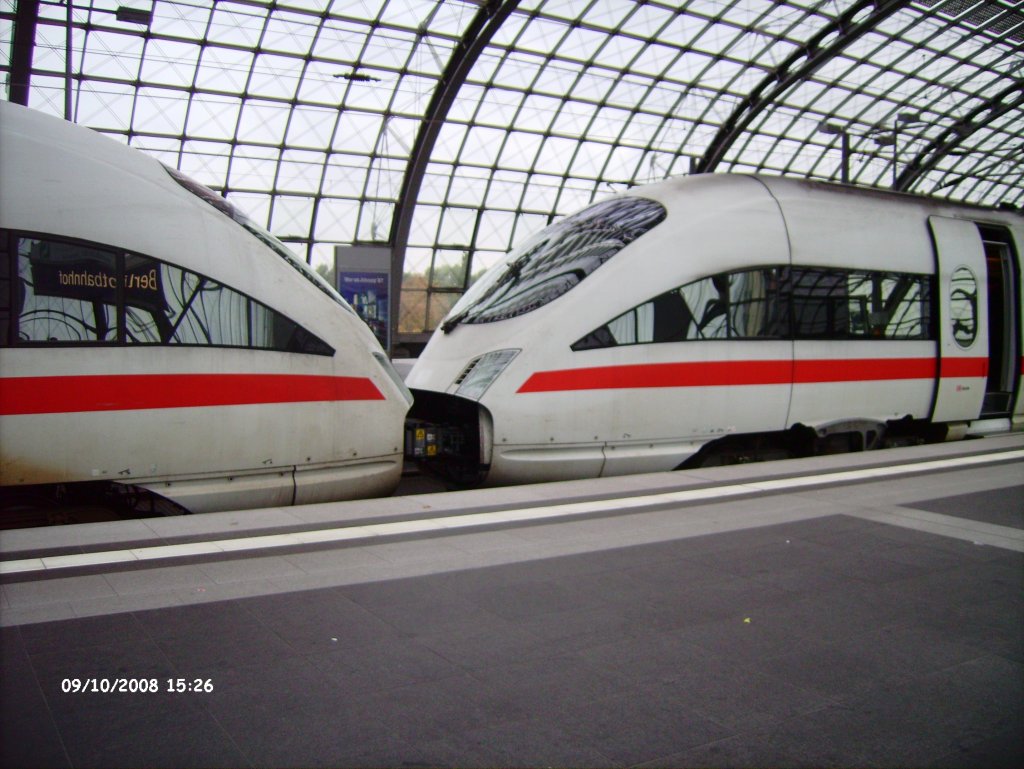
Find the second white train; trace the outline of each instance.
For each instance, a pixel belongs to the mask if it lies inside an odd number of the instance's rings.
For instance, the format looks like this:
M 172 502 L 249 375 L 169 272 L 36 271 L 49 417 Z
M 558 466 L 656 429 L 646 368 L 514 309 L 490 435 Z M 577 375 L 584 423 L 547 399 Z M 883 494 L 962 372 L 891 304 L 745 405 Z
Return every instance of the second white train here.
M 406 379 L 416 397 L 406 449 L 424 464 L 463 482 L 499 484 L 670 470 L 685 465 L 878 446 L 1024 428 L 1024 399 L 1020 398 L 1021 348 L 1020 252 L 1024 245 L 1024 218 L 1019 213 L 955 205 L 921 197 L 762 176 L 712 175 L 680 178 L 630 191 L 563 219 L 515 250 L 470 288 L 439 328 Z

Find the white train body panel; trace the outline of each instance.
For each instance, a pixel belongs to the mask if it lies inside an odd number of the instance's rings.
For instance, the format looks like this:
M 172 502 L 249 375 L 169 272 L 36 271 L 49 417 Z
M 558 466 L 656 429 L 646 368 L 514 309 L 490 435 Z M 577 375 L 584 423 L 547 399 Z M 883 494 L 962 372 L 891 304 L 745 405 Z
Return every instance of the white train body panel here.
M 824 196 L 819 186 L 767 183 L 781 207 L 792 248 L 790 258 L 792 264 L 842 268 L 854 266 L 860 269 L 925 274 L 935 272 L 935 256 L 927 228 L 927 209 L 917 199 L 867 195 L 853 188 L 833 187 Z M 795 381 L 786 425 L 800 424 L 815 425 L 844 418 L 860 418 L 882 422 L 908 415 L 919 419 L 929 416 L 935 383 L 929 378 L 895 378 L 887 371 L 877 379 L 858 378 L 870 361 L 892 360 L 892 365 L 935 358 L 934 341 L 826 341 L 796 340 L 792 351 L 795 363 L 823 367 L 828 376 L 829 361 L 864 361 L 850 372 L 851 381 Z M 971 418 L 968 413 L 955 418 Z
M 85 129 L 3 102 L 0 114 L 0 255 L 15 264 L 9 303 L 12 329 L 1 350 L 0 486 L 110 481 L 148 488 L 197 512 L 389 494 L 400 478 L 402 426 L 409 401 L 371 332 L 332 291 L 288 259 L 262 234 L 255 234 L 178 182 L 156 160 Z M 107 318 L 118 327 L 80 341 L 25 339 L 32 320 L 24 301 L 28 291 L 47 299 L 50 316 L 78 293 L 111 302 Z M 47 264 L 43 253 L 65 253 L 59 248 L 111 260 L 110 275 L 83 262 Z M 90 295 L 85 281 L 113 281 L 115 273 L 123 286 Z M 160 340 L 131 341 L 156 332 L 144 324 L 159 327 Z M 220 327 L 203 344 L 185 333 L 199 335 Z M 130 275 L 129 258 L 143 266 Z
M 801 424 L 825 435 L 846 425 L 853 431 L 902 419 L 968 423 L 980 419 L 988 371 L 985 261 L 977 224 L 997 228 L 1015 255 L 1024 247 L 1021 215 L 944 204 L 921 198 L 767 177 L 719 175 L 682 178 L 632 190 L 617 199 L 638 198 L 661 203 L 665 217 L 562 293 L 533 310 L 496 319 L 483 317 L 487 304 L 529 270 L 534 246 L 518 248 L 471 289 L 431 340 L 406 380 L 415 393 L 446 393 L 464 398 L 461 377 L 472 378 L 471 362 L 498 350 L 518 351 L 482 393 L 471 394 L 480 410 L 480 457 L 489 484 L 671 470 L 712 440 L 729 435 L 775 433 Z M 716 285 L 712 276 L 741 276 L 762 299 L 732 299 L 729 338 L 714 338 L 712 301 L 706 303 L 708 339 L 639 340 L 641 325 L 657 328 L 661 300 Z M 1014 255 L 1007 289 L 1015 298 L 1006 311 L 1017 318 L 1006 331 L 1007 386 L 1001 426 L 1020 421 L 1020 264 Z M 969 340 L 951 338 L 950 297 L 952 275 L 966 267 L 977 277 L 972 294 L 978 314 Z M 787 316 L 788 331 L 763 338 L 735 338 L 732 326 L 739 322 L 768 327 L 772 293 L 770 282 L 786 278 L 791 304 L 805 308 Z M 974 233 L 970 249 L 934 232 L 936 216 Z M 801 330 L 813 311 L 850 335 L 840 340 Z M 850 283 L 841 300 L 816 298 L 837 274 Z M 819 284 L 804 290 L 800 282 L 814 275 Z M 687 306 L 691 335 L 700 324 Z M 628 340 L 607 341 L 620 332 Z

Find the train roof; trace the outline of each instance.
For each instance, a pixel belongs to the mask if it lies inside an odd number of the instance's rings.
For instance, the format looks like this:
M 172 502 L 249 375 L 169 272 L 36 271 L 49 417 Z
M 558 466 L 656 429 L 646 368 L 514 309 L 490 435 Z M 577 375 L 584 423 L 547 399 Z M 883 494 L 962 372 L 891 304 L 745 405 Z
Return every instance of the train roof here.
M 108 136 L 82 126 L 62 120 L 36 110 L 0 100 L 0 161 L 10 160 L 12 153 L 32 152 L 32 147 L 56 149 L 73 149 L 80 154 L 89 156 L 95 161 L 106 163 L 127 172 L 143 175 L 162 173 L 159 161 L 143 152 L 132 149 Z M 11 184 L 17 181 L 5 173 L 0 183 Z M 5 170 L 12 167 L 4 162 Z
M 912 193 L 858 185 L 837 183 L 796 177 L 763 174 L 727 173 L 679 175 L 663 181 L 633 187 L 623 194 L 656 198 L 665 203 L 681 192 L 694 193 L 714 187 L 732 187 L 738 192 L 745 189 L 757 194 L 750 185 L 755 183 L 778 200 L 798 198 L 836 199 L 845 196 L 853 196 L 864 201 L 874 201 L 880 204 L 916 206 L 934 212 L 959 212 L 992 221 L 1013 221 L 1021 223 L 1024 219 L 1019 209 L 1002 207 L 997 208 L 977 205 Z

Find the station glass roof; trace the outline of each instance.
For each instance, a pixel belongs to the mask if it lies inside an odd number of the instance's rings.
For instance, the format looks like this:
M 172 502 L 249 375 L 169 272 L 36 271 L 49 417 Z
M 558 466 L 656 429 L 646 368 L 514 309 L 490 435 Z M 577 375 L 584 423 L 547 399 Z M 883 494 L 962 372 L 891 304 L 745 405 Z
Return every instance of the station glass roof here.
M 989 205 L 1024 205 L 1024 1 L 1020 0 L 645 0 L 69 0 L 0 0 L 0 70 L 8 99 L 79 122 L 143 150 L 220 192 L 322 270 L 333 263 L 334 245 L 379 244 L 390 249 L 402 283 L 397 339 L 415 341 L 437 325 L 469 282 L 515 244 L 551 221 L 615 190 L 685 173 L 731 171 L 789 175 L 910 191 Z

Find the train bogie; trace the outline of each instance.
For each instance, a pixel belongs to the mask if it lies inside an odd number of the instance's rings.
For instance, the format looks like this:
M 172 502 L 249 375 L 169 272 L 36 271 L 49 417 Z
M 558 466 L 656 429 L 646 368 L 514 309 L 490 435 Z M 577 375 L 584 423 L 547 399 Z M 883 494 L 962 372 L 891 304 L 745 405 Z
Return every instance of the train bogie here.
M 463 477 L 475 461 L 479 481 L 506 483 L 666 470 L 699 461 L 741 461 L 755 455 L 866 448 L 975 430 L 1023 427 L 1020 388 L 1020 253 L 1024 232 L 1019 214 L 947 204 L 918 197 L 766 177 L 717 175 L 684 178 L 632 190 L 557 223 L 517 249 L 469 290 L 432 338 L 406 380 L 416 393 L 432 395 L 413 411 L 422 424 L 432 423 L 432 409 L 459 398 L 462 420 L 436 420 L 442 437 L 471 427 L 480 440 L 424 460 L 441 471 L 457 464 Z

